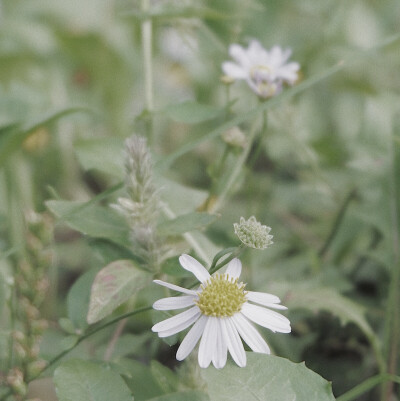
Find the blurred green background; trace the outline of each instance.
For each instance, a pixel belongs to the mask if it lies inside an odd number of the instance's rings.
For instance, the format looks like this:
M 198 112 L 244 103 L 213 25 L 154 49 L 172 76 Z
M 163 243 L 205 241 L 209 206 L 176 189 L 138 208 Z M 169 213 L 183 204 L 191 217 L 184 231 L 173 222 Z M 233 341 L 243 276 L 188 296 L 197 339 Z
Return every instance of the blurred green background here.
M 301 63 L 301 79 L 306 80 L 345 59 L 346 67 L 330 78 L 281 103 L 268 112 L 268 128 L 261 141 L 261 151 L 252 169 L 245 167 L 236 186 L 237 191 L 220 210 L 221 217 L 204 232 L 220 249 L 237 243 L 231 225 L 241 217 L 255 215 L 259 221 L 272 227 L 275 245 L 264 252 L 247 252 L 243 260 L 249 269 L 246 280 L 251 288 L 280 294 L 288 306 L 296 304 L 300 309 L 289 313 L 294 328 L 291 336 L 266 336 L 277 354 L 295 361 L 305 360 L 307 366 L 332 381 L 335 394 L 339 395 L 378 371 L 367 330 L 360 328 L 366 318 L 376 334 L 371 334 L 387 353 L 384 332 L 388 290 L 396 241 L 391 202 L 392 198 L 393 138 L 400 126 L 400 60 L 399 41 L 394 41 L 376 51 L 367 51 L 399 33 L 400 5 L 399 0 L 241 0 L 161 0 L 152 2 L 153 20 L 153 59 L 155 98 L 153 153 L 156 162 L 188 142 L 201 137 L 225 121 L 221 115 L 209 121 L 193 124 L 174 117 L 170 107 L 191 99 L 219 110 L 226 105 L 225 88 L 220 81 L 222 62 L 229 59 L 228 50 L 230 43 L 246 44 L 255 37 L 268 49 L 276 44 L 293 50 L 292 60 Z M 119 168 L 123 139 L 134 133 L 145 135 L 148 117 L 145 111 L 143 59 L 140 32 L 141 12 L 139 3 L 133 0 L 1 0 L 0 6 L 0 250 L 4 252 L 21 243 L 21 210 L 46 211 L 45 201 L 57 197 L 70 200 L 87 200 L 119 182 L 112 173 L 84 167 L 89 154 L 103 156 L 106 148 L 115 170 Z M 58 222 L 56 228 L 57 272 L 53 276 L 55 304 L 47 306 L 48 318 L 56 320 L 65 313 L 65 297 L 73 282 L 92 267 L 99 266 L 99 256 L 86 238 Z M 221 156 L 224 141 L 218 138 L 203 143 L 177 160 L 161 174 L 182 184 L 205 191 L 211 187 L 209 169 Z M 259 105 L 257 99 L 243 81 L 231 86 L 232 112 L 237 115 Z M 72 107 L 80 108 L 45 124 L 34 125 L 56 112 Z M 33 127 L 23 139 L 11 134 L 15 127 Z M 377 392 L 370 392 L 359 400 L 377 400 Z M 251 122 L 241 124 L 245 133 Z M 400 176 L 394 175 L 395 186 Z

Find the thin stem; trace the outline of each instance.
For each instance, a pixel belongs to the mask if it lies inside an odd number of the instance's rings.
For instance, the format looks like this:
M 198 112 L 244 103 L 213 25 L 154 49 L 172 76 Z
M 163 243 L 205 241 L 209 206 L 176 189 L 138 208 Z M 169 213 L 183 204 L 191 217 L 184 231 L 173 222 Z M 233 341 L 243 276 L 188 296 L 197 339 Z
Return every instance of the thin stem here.
M 118 324 L 115 330 L 111 339 L 108 344 L 104 355 L 104 360 L 108 362 L 111 358 L 115 348 L 115 346 L 118 340 L 122 333 L 127 322 L 127 319 L 122 319 Z
M 217 264 L 212 268 L 209 271 L 210 274 L 212 274 L 219 270 L 220 269 L 232 260 L 237 257 L 241 255 L 241 254 L 246 248 L 244 244 L 240 244 L 231 254 L 231 255 L 218 264 Z
M 214 213 L 221 208 L 232 189 L 232 188 L 237 180 L 244 165 L 250 152 L 252 145 L 257 133 L 258 120 L 259 119 L 255 118 L 251 127 L 246 147 L 238 158 L 233 169 L 232 169 L 231 173 L 225 182 L 221 192 L 219 196 L 214 203 L 210 205 L 209 212 Z
M 333 224 L 330 232 L 325 242 L 322 246 L 318 253 L 319 257 L 322 258 L 325 256 L 329 248 L 339 229 L 344 217 L 346 211 L 351 201 L 355 198 L 356 194 L 356 190 L 353 188 L 346 197 L 343 202 L 338 211 Z
M 370 378 L 366 380 L 352 389 L 337 398 L 336 401 L 350 401 L 355 399 L 364 393 L 370 390 L 376 386 L 382 383 L 389 382 L 395 382 L 400 384 L 400 377 L 398 376 L 386 374 L 381 374 Z
M 68 349 L 63 351 L 50 360 L 47 365 L 41 372 L 31 379 L 32 381 L 38 377 L 47 370 L 58 361 L 74 349 L 83 341 L 102 330 L 120 321 L 128 318 L 135 315 L 152 309 L 152 306 L 146 306 L 127 313 L 119 316 L 101 325 L 78 338 L 78 339 L 74 346 Z
M 391 278 L 389 290 L 386 318 L 385 337 L 385 344 L 388 344 L 387 353 L 387 370 L 388 374 L 395 374 L 396 372 L 398 358 L 400 329 L 400 319 L 398 310 L 398 306 L 400 302 L 400 256 L 399 243 L 400 239 L 399 228 L 400 217 L 398 208 L 400 201 L 400 189 L 397 183 L 397 179 L 400 169 L 400 153 L 398 146 L 395 142 L 396 136 L 389 151 L 391 155 L 391 168 L 389 181 L 390 189 L 390 210 L 392 226 L 392 256 L 393 262 L 391 272 Z M 390 401 L 393 391 L 393 382 L 389 382 L 383 391 L 383 395 L 382 399 L 386 401 Z
M 143 56 L 143 60 L 145 88 L 145 108 L 149 115 L 148 129 L 148 133 L 149 143 L 152 144 L 153 142 L 153 113 L 154 109 L 153 88 L 153 77 L 152 54 L 152 21 L 149 17 L 142 22 L 141 26 L 142 46 Z M 145 13 L 150 10 L 150 0 L 142 0 L 142 11 Z

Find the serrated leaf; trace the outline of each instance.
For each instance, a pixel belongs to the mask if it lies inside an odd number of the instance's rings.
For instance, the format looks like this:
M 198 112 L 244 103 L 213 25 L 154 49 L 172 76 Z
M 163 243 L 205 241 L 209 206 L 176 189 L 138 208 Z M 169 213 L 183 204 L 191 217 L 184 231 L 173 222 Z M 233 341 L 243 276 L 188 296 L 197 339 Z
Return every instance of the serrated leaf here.
M 178 104 L 172 105 L 165 109 L 165 113 L 172 119 L 175 121 L 184 123 L 189 124 L 195 124 L 213 119 L 217 117 L 223 113 L 223 109 L 213 107 L 213 106 L 201 104 L 194 101 L 188 101 Z
M 214 401 L 294 401 L 334 401 L 330 383 L 306 367 L 304 363 L 297 364 L 283 358 L 269 355 L 253 353 L 247 353 L 247 367 L 241 368 L 230 362 L 224 369 L 216 369 L 212 366 L 201 372 L 203 377 L 207 383 L 210 399 Z
M 70 360 L 60 365 L 55 371 L 54 378 L 57 396 L 59 401 L 111 401 L 134 401 L 130 391 L 121 377 L 111 370 L 107 370 L 96 364 L 88 361 L 78 360 Z
M 72 228 L 86 235 L 96 238 L 100 238 L 107 239 L 115 243 L 126 247 L 130 247 L 129 234 L 129 229 L 124 218 L 112 209 L 85 202 L 58 200 L 51 200 L 46 202 L 46 205 L 54 215 L 60 218 Z
M 140 269 L 130 260 L 120 260 L 111 263 L 99 271 L 94 280 L 91 291 L 87 323 L 92 324 L 100 320 L 110 314 L 120 305 L 127 300 L 138 291 L 151 282 L 152 276 L 151 274 Z
M 171 236 L 178 235 L 203 228 L 212 223 L 219 217 L 219 215 L 202 212 L 195 212 L 181 215 L 173 219 L 163 222 L 159 224 L 158 228 L 160 235 Z
M 122 180 L 125 174 L 123 153 L 124 151 L 124 143 L 122 139 L 113 137 L 106 137 L 104 138 L 97 138 L 81 140 L 74 144 L 74 148 L 80 163 L 85 170 L 89 170 L 94 169 L 109 174 L 114 175 Z

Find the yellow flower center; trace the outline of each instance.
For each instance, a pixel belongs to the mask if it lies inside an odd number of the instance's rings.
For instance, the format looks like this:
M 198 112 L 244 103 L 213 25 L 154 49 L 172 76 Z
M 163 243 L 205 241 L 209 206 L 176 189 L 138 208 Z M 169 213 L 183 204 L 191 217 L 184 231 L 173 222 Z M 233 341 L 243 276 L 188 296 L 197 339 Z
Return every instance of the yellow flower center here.
M 196 303 L 203 315 L 218 317 L 229 317 L 240 311 L 242 306 L 246 301 L 245 283 L 238 283 L 238 278 L 234 279 L 225 274 L 221 275 L 217 273 L 216 275 L 208 279 L 206 283 L 201 285 L 202 291 L 198 293 L 199 300 Z

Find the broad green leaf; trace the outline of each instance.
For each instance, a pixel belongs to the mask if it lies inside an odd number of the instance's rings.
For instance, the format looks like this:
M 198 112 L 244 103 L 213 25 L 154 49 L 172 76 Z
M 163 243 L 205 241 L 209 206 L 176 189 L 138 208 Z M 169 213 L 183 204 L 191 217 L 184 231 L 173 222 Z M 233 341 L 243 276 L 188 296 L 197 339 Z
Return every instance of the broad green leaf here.
M 207 394 L 198 390 L 189 390 L 191 391 L 176 392 L 149 399 L 148 401 L 210 401 L 210 399 Z
M 208 105 L 200 104 L 196 102 L 192 101 L 187 101 L 182 103 L 173 105 L 168 107 L 165 112 L 169 117 L 175 121 L 190 124 L 195 124 L 213 119 L 219 116 L 225 110 Z
M 1 134 L 0 139 L 0 166 L 1 168 L 11 155 L 20 147 L 22 143 L 27 137 L 38 129 L 49 125 L 61 118 L 67 115 L 79 112 L 90 112 L 89 109 L 81 107 L 72 107 L 50 113 L 45 115 L 32 122 L 29 122 L 23 125 L 15 125 Z
M 66 223 L 72 228 L 86 235 L 97 238 L 107 239 L 115 243 L 126 247 L 130 247 L 129 234 L 129 230 L 125 219 L 115 211 L 110 208 L 103 207 L 90 203 L 74 201 L 54 200 L 46 201 L 46 205 L 54 215 L 58 217 Z
M 60 365 L 55 371 L 54 378 L 57 396 L 60 401 L 120 401 L 133 401 L 133 396 L 123 380 L 119 375 L 96 364 L 88 361 L 78 360 L 70 360 Z
M 219 217 L 218 215 L 200 212 L 194 212 L 183 215 L 181 215 L 173 219 L 166 221 L 162 223 L 158 226 L 159 233 L 162 235 L 171 236 L 178 235 L 203 228 L 212 223 Z
M 113 312 L 117 307 L 127 300 L 146 285 L 151 282 L 152 275 L 140 269 L 130 260 L 120 260 L 111 263 L 99 271 L 94 280 L 91 291 L 88 315 L 87 316 L 87 323 L 92 324 L 102 319 Z
M 294 401 L 334 401 L 331 388 L 331 384 L 315 373 L 307 368 L 304 363 L 297 364 L 283 358 L 269 355 L 253 353 L 247 353 L 247 367 L 241 368 L 230 362 L 224 369 L 218 370 L 212 367 L 202 371 L 202 375 L 207 383 L 210 399 L 214 401 Z
M 74 146 L 79 162 L 85 170 L 95 169 L 105 173 L 113 175 L 121 179 L 125 176 L 124 165 L 124 160 L 123 156 L 124 152 L 124 143 L 121 138 L 111 137 L 106 137 L 104 138 L 96 138 L 81 140 L 77 142 Z
M 68 317 L 75 327 L 85 330 L 87 328 L 88 324 L 86 319 L 89 307 L 90 297 L 90 293 L 91 287 L 96 276 L 99 271 L 99 268 L 92 268 L 79 277 L 77 281 L 73 285 L 70 290 L 67 297 L 67 311 Z

